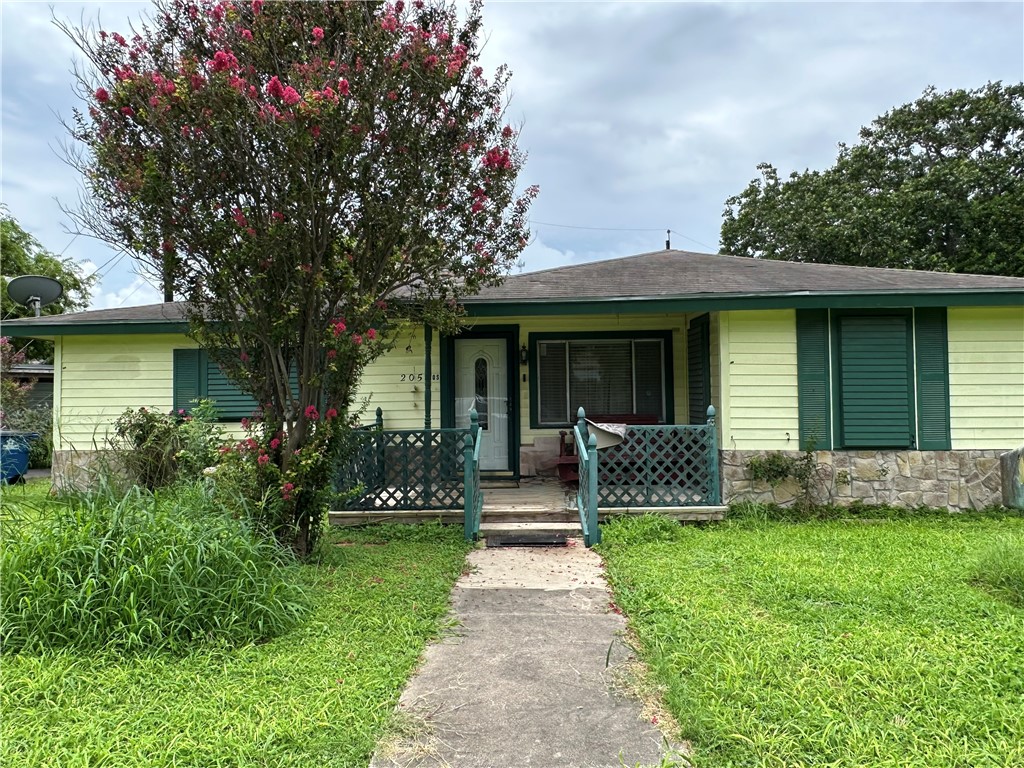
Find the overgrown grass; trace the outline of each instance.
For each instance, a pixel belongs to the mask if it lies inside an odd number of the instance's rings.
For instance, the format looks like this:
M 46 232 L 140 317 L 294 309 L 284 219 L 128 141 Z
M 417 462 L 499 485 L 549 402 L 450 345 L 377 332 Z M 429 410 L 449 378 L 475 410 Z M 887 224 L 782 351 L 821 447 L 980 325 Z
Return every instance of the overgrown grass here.
M 6 768 L 26 766 L 124 766 L 365 766 L 378 739 L 387 731 L 398 695 L 427 641 L 438 633 L 452 584 L 463 568 L 465 551 L 461 531 L 425 525 L 329 533 L 317 563 L 296 567 L 313 608 L 310 616 L 293 630 L 268 642 L 235 648 L 209 647 L 182 657 L 152 652 L 125 658 L 115 653 L 52 652 L 41 655 L 20 654 L 3 658 L 0 763 Z
M 650 518 L 621 520 L 606 526 L 602 548 L 617 601 L 627 614 L 655 677 L 667 687 L 666 703 L 681 725 L 681 737 L 693 742 L 696 766 L 1024 766 L 1024 611 L 974 584 L 980 558 L 995 542 L 1024 534 L 1024 519 L 1013 516 L 947 516 L 892 521 L 787 523 L 746 521 L 701 529 Z
M 1024 532 L 1019 532 L 1015 535 L 1008 534 L 994 541 L 983 551 L 977 566 L 976 577 L 978 583 L 986 586 L 996 595 L 1019 607 L 1024 609 Z
M 212 642 L 230 645 L 269 638 L 288 630 L 306 611 L 304 595 L 294 582 L 294 567 L 276 546 L 246 529 L 244 523 L 227 517 L 214 503 L 209 488 L 195 484 L 161 497 L 135 490 L 116 495 L 100 492 L 53 502 L 17 517 L 17 510 L 29 508 L 29 502 L 5 504 L 4 528 L 0 543 L 0 642 L 5 653 L 32 652 L 66 647 L 134 652 L 150 650 L 186 650 L 198 643 Z

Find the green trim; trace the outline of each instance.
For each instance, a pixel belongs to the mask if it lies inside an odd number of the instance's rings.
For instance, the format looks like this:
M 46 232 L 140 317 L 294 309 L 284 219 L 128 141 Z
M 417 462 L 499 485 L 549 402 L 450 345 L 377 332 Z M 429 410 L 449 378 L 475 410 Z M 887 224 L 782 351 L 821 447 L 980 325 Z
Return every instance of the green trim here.
M 813 309 L 861 309 L 960 306 L 1024 306 L 1024 291 L 1005 290 L 1001 291 L 931 292 L 874 294 L 856 293 L 812 293 L 756 296 L 739 294 L 710 294 L 692 298 L 680 297 L 673 298 L 647 297 L 582 300 L 487 302 L 466 301 L 464 305 L 470 317 L 558 316 L 583 314 L 682 313 L 739 310 L 808 308 Z
M 832 368 L 833 404 L 833 416 L 835 427 L 835 447 L 853 450 L 860 449 L 916 449 L 916 427 L 913 316 L 912 309 L 887 309 L 871 311 L 831 311 Z M 891 444 L 884 441 L 865 445 L 848 446 L 842 406 L 844 395 L 842 384 L 842 370 L 843 348 L 840 331 L 840 322 L 843 317 L 873 317 L 901 317 L 904 321 L 906 341 L 907 378 L 906 385 L 906 406 L 908 418 L 908 432 L 905 442 Z M 884 421 L 885 415 L 880 413 L 879 418 Z
M 802 451 L 812 447 L 829 451 L 832 447 L 831 402 L 828 311 L 820 309 L 801 309 L 796 311 L 797 367 L 799 446 Z
M 915 311 L 914 322 L 917 401 L 917 424 L 918 446 L 920 450 L 951 450 L 947 317 L 946 308 L 922 308 Z
M 665 414 L 666 423 L 670 423 L 675 417 L 674 388 L 674 369 L 672 336 L 673 332 L 669 330 L 631 330 L 626 331 L 546 332 L 533 332 L 529 334 L 528 342 L 529 356 L 529 393 L 530 425 L 531 429 L 556 429 L 573 426 L 572 421 L 562 424 L 540 423 L 538 409 L 538 341 L 566 341 L 596 339 L 659 339 L 663 341 L 663 359 Z
M 512 478 L 518 480 L 520 476 L 520 455 L 521 435 L 519 357 L 519 326 L 511 324 L 497 324 L 462 330 L 458 335 L 442 335 L 440 340 L 441 396 L 441 427 L 451 428 L 455 427 L 455 340 L 460 339 L 504 339 L 506 343 L 508 396 L 511 400 L 513 409 L 510 419 L 509 440 L 509 455 Z
M 113 323 L 50 323 L 35 325 L 18 325 L 4 324 L 3 335 L 22 338 L 52 338 L 58 336 L 127 335 L 187 333 L 190 327 L 184 322 L 165 322 L 121 321 Z

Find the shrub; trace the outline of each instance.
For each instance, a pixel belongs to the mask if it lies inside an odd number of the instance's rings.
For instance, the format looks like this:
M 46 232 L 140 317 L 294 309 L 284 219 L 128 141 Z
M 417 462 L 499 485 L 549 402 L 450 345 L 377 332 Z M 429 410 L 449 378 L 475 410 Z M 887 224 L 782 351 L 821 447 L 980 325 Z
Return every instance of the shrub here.
M 976 567 L 975 581 L 1014 605 L 1024 608 L 1024 535 L 1002 537 L 988 547 L 982 554 Z
M 195 484 L 165 498 L 134 490 L 118 498 L 102 492 L 80 496 L 37 516 L 25 515 L 26 524 L 5 525 L 0 558 L 0 639 L 4 652 L 35 652 L 50 648 L 111 649 L 130 652 L 157 649 L 179 652 L 201 643 L 238 644 L 268 638 L 288 630 L 304 613 L 305 597 L 294 581 L 290 562 L 281 550 L 216 509 L 209 490 Z
M 52 407 L 45 404 L 34 406 L 28 406 L 4 412 L 4 426 L 9 429 L 33 432 L 39 433 L 39 438 L 28 443 L 29 449 L 29 468 L 33 469 L 46 468 L 50 467 L 52 462 Z
M 216 424 L 216 413 L 210 401 L 199 401 L 188 415 L 183 410 L 169 415 L 145 408 L 126 410 L 114 423 L 114 434 L 108 442 L 115 466 L 128 474 L 128 479 L 150 490 L 168 486 L 179 480 L 190 481 L 200 478 L 203 469 L 217 462 L 217 450 L 223 441 L 222 433 Z

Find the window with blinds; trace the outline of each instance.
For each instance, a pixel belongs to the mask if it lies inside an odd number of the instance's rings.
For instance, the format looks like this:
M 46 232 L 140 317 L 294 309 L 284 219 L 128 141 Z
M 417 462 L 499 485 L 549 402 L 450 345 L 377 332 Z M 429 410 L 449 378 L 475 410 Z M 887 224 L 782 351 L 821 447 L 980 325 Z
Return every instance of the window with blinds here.
M 537 405 L 538 421 L 542 424 L 561 425 L 574 421 L 577 410 L 581 405 L 591 418 L 613 420 L 623 417 L 640 417 L 665 421 L 665 379 L 664 342 L 659 339 L 596 339 L 539 341 L 537 345 Z

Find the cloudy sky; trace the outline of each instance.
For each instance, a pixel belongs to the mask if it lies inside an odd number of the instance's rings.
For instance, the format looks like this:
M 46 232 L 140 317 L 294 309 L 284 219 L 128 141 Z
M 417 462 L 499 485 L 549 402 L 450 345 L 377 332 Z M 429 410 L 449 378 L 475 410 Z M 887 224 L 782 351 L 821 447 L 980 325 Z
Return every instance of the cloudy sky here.
M 484 11 L 489 37 L 484 56 L 489 69 L 504 61 L 513 69 L 511 119 L 522 126 L 521 146 L 530 153 L 522 181 L 541 185 L 541 195 L 532 210 L 534 239 L 524 255 L 525 269 L 532 270 L 659 249 L 671 228 L 673 247 L 715 253 L 724 201 L 755 177 L 758 162 L 770 161 L 783 172 L 830 166 L 839 141 L 855 142 L 858 128 L 894 106 L 915 100 L 929 84 L 942 90 L 977 87 L 991 80 L 1024 80 L 1024 2 L 863 3 L 501 2 L 490 0 Z M 58 155 L 63 136 L 59 116 L 69 116 L 75 102 L 69 72 L 75 51 L 51 22 L 50 3 L 5 0 L 0 7 L 2 24 L 0 197 L 20 223 L 52 251 L 67 253 L 103 275 L 92 304 L 97 308 L 158 302 L 160 293 L 135 272 L 130 260 L 85 237 L 72 238 L 58 202 L 74 204 L 79 179 Z M 100 3 L 56 2 L 52 13 L 69 20 L 101 18 L 104 29 L 124 31 L 146 4 L 108 1 Z

